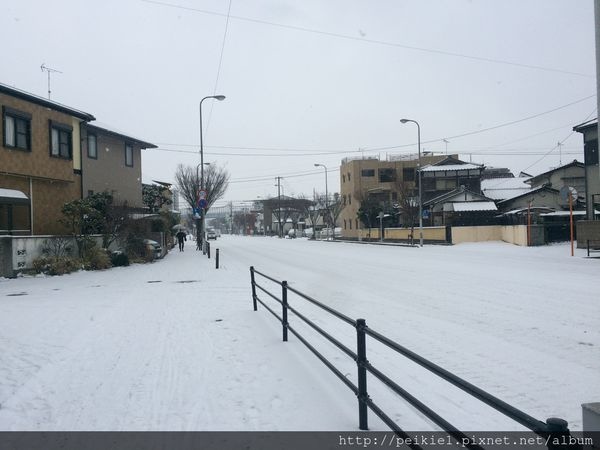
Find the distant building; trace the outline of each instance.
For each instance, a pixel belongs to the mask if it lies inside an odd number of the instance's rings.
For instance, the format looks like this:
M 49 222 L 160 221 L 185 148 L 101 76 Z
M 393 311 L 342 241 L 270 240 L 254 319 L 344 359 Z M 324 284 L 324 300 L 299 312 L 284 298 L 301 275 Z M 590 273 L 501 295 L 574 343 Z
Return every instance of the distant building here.
M 484 180 L 501 178 L 502 179 L 514 178 L 514 175 L 510 169 L 506 168 L 501 168 L 487 167 L 483 170 L 481 179 Z
M 358 212 L 362 202 L 371 199 L 383 204 L 397 201 L 402 190 L 410 190 L 415 197 L 418 188 L 417 181 L 418 155 L 412 154 L 388 160 L 381 161 L 377 158 L 363 158 L 357 159 L 347 158 L 343 160 L 340 169 L 340 192 L 342 203 L 344 207 L 339 217 L 337 225 L 342 227 L 342 236 L 348 238 L 359 238 L 359 230 L 363 227 L 358 218 Z M 445 155 L 434 155 L 426 153 L 421 156 L 422 167 L 445 160 L 449 157 Z

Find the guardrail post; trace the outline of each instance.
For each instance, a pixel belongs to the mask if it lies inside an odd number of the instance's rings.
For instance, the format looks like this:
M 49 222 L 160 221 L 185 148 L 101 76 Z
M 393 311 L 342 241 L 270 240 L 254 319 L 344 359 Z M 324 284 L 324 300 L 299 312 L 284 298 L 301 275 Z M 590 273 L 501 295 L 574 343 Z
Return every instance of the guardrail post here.
M 364 319 L 358 319 L 356 328 L 357 330 L 357 357 L 358 379 L 358 389 L 359 417 L 359 430 L 368 430 L 368 412 L 367 401 L 368 397 L 367 384 L 367 375 L 366 366 L 367 362 L 366 353 L 366 332 L 365 334 L 366 322 Z
M 288 341 L 288 314 L 287 285 L 287 281 L 282 281 L 282 315 L 283 337 L 283 341 L 286 342 Z
M 581 445 L 578 445 L 577 440 L 570 435 L 567 421 L 562 419 L 553 417 L 546 420 L 547 427 L 550 434 L 547 443 L 547 447 L 549 450 L 581 449 Z
M 252 296 L 253 302 L 253 310 L 257 312 L 257 302 L 256 291 L 255 280 L 254 267 L 252 266 L 250 267 L 251 279 Z
M 219 267 L 219 250 L 217 247 L 216 251 L 215 260 L 216 269 L 220 268 Z

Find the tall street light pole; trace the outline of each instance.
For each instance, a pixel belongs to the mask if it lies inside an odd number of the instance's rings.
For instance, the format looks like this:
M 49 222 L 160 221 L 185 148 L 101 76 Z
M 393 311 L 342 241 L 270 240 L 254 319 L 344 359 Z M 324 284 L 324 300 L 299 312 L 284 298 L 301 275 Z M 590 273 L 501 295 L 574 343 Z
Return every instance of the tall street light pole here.
M 218 95 L 214 96 L 209 96 L 202 98 L 199 104 L 199 111 L 200 145 L 200 159 L 201 157 L 200 166 L 201 171 L 200 180 L 200 189 L 204 191 L 204 172 L 203 149 L 203 137 L 202 114 L 202 104 L 204 100 L 209 99 L 215 99 L 221 101 L 227 98 L 223 95 Z M 204 209 L 203 207 L 201 210 L 201 225 L 200 234 L 201 242 L 203 245 L 204 241 L 205 217 Z
M 418 135 L 418 166 L 417 170 L 418 174 L 418 192 L 419 214 L 419 236 L 420 246 L 423 247 L 423 229 L 422 206 L 422 199 L 421 166 L 421 149 L 420 126 L 417 121 L 410 119 L 401 119 L 400 122 L 404 124 L 408 122 L 411 122 L 417 125 Z
M 329 210 L 328 199 L 328 189 L 327 172 L 327 168 L 324 164 L 315 163 L 314 166 L 317 167 L 323 167 L 325 172 L 325 186 L 326 192 L 325 203 L 325 207 L 328 217 L 328 221 L 330 222 L 330 226 L 334 229 L 334 224 L 331 224 L 331 219 Z M 333 236 L 335 232 L 333 229 L 333 234 Z M 313 233 L 314 231 L 314 225 L 313 227 Z

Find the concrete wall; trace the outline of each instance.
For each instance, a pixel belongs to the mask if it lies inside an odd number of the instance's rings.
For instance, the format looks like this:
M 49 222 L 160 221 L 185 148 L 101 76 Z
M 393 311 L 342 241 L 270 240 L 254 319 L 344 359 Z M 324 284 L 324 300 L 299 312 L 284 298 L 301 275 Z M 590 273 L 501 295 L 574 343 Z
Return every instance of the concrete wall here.
M 600 220 L 592 221 L 582 221 L 577 221 L 577 248 L 587 248 L 587 240 L 593 241 L 597 241 L 596 244 L 600 244 Z
M 446 227 L 425 227 L 423 230 L 423 237 L 425 241 L 437 241 L 446 242 Z M 384 238 L 392 240 L 410 240 L 411 228 L 386 228 L 384 232 Z M 418 227 L 415 227 L 413 237 L 414 241 L 419 240 L 419 235 L 420 231 Z
M 452 243 L 455 244 L 467 242 L 502 241 L 522 246 L 527 246 L 527 225 L 519 225 L 507 226 L 495 225 L 493 226 L 454 227 L 452 227 Z M 543 234 L 543 228 L 539 227 L 532 227 L 532 245 L 541 245 L 544 243 Z

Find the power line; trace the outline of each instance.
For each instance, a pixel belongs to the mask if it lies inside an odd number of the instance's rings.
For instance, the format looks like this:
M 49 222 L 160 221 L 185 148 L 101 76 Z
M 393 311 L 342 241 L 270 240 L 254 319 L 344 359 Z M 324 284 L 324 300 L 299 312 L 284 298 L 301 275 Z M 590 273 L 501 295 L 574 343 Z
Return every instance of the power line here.
M 217 90 L 220 77 L 225 47 L 227 34 L 228 31 L 230 15 L 232 0 L 229 0 L 228 12 L 227 13 L 224 33 L 221 48 L 218 67 L 217 74 L 213 91 L 213 95 L 217 95 Z M 214 102 L 211 102 L 211 105 L 207 122 L 207 127 L 206 125 L 207 133 L 211 122 L 214 106 Z
M 549 155 L 554 151 L 563 143 L 571 137 L 575 132 L 575 130 L 571 131 L 569 135 L 557 143 L 553 148 L 532 164 L 522 170 L 523 173 L 532 167 L 537 164 Z M 585 122 L 591 118 L 597 111 L 597 109 L 594 109 L 585 119 L 585 120 L 581 122 Z
M 493 58 L 476 56 L 430 48 L 420 47 L 380 40 L 370 39 L 354 36 L 297 26 L 283 24 L 269 21 L 238 16 L 230 16 L 231 18 L 242 21 L 288 29 L 303 32 L 316 34 L 348 40 L 391 47 L 399 48 L 416 51 L 453 57 L 491 63 L 507 65 L 524 68 L 579 76 L 593 78 L 595 75 L 586 74 L 559 69 L 521 63 Z M 210 15 L 221 16 L 225 16 L 225 14 L 212 11 L 204 10 L 153 0 L 142 0 L 143 2 L 184 10 Z
M 357 150 L 323 150 L 311 151 L 311 149 L 282 148 L 264 147 L 248 147 L 226 146 L 205 146 L 205 148 L 250 150 L 271 151 L 296 152 L 309 152 L 297 156 L 316 156 L 327 155 L 352 154 L 368 152 L 375 152 L 413 147 L 415 143 L 392 146 L 380 147 L 362 147 Z M 544 116 L 596 97 L 596 93 L 558 107 L 526 117 L 485 128 L 442 138 L 433 139 L 420 142 L 423 144 L 428 144 L 441 142 L 445 139 L 450 140 L 482 133 L 513 125 Z M 214 155 L 233 156 L 274 156 L 276 155 L 256 154 L 251 155 L 246 152 L 242 154 L 234 153 L 214 153 Z M 160 145 L 169 145 L 183 147 L 197 147 L 197 145 L 190 144 L 158 143 Z M 185 153 L 192 153 L 182 150 L 154 149 L 164 151 L 173 151 Z

